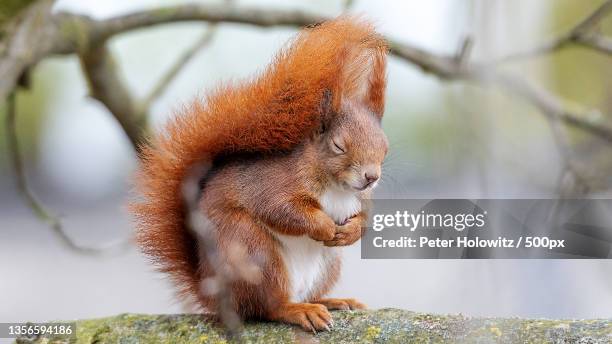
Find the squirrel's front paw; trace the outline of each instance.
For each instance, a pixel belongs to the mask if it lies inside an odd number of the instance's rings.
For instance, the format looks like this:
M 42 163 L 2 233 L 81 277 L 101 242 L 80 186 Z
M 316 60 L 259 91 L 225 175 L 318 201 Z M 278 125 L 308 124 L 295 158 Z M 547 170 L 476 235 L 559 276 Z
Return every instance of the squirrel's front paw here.
M 314 222 L 313 228 L 309 236 L 313 239 L 317 241 L 323 241 L 323 242 L 331 240 L 334 238 L 336 231 L 336 225 L 332 219 L 324 213 L 322 212 L 315 217 Z
M 324 241 L 324 246 L 346 246 L 350 245 L 354 243 L 361 238 L 362 234 L 362 222 L 359 217 L 354 217 L 345 222 L 341 225 L 337 225 L 334 236 L 331 240 Z

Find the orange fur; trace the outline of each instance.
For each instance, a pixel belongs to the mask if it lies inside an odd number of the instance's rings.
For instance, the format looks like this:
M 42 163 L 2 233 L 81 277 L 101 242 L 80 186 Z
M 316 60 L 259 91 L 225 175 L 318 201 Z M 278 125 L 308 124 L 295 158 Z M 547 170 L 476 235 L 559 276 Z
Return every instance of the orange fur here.
M 213 164 L 221 158 L 239 154 L 283 154 L 291 152 L 319 130 L 323 122 L 322 99 L 327 91 L 332 94 L 329 114 L 342 114 L 344 102 L 357 103 L 381 119 L 384 109 L 386 44 L 370 23 L 355 17 L 344 16 L 301 31 L 275 58 L 269 67 L 254 79 L 220 86 L 203 100 L 196 100 L 170 121 L 165 130 L 143 147 L 140 168 L 136 177 L 136 189 L 141 197 L 130 206 L 136 219 L 138 242 L 144 252 L 162 272 L 168 273 L 182 297 L 199 302 L 202 307 L 214 307 L 214 301 L 200 293 L 200 281 L 209 274 L 206 263 L 199 261 L 195 238 L 185 227 L 185 212 L 181 192 L 182 184 L 194 166 L 203 163 Z M 256 287 L 244 282 L 236 282 L 234 300 L 241 316 L 280 319 L 291 317 L 297 322 L 311 314 L 317 324 L 327 317 L 316 305 L 303 307 L 305 313 L 294 314 L 297 306 L 277 307 L 288 302 L 285 293 L 287 279 L 279 268 L 279 256 L 275 249 L 276 242 L 263 226 L 271 226 L 280 233 L 307 234 L 318 240 L 334 241 L 335 224 L 318 208 L 318 202 L 309 196 L 315 191 L 297 188 L 292 194 L 295 198 L 290 200 L 299 210 L 294 217 L 273 218 L 273 211 L 263 211 L 257 215 L 263 224 L 253 218 L 254 214 L 236 206 L 242 200 L 239 188 L 226 181 L 238 178 L 231 167 L 218 170 L 217 176 L 203 190 L 202 209 L 218 227 L 221 247 L 225 247 L 232 238 L 245 245 L 249 254 L 264 253 L 266 257 L 264 272 L 265 287 Z M 318 299 L 331 288 L 339 272 L 339 262 L 331 264 L 326 284 L 320 286 L 312 299 Z M 253 200 L 252 206 L 268 209 Z M 305 152 L 299 158 L 300 162 L 311 153 Z M 354 242 L 358 237 L 351 234 L 349 242 Z M 322 172 L 312 170 L 308 176 Z M 276 314 L 271 310 L 276 308 L 281 309 Z M 313 159 L 311 166 L 317 166 Z

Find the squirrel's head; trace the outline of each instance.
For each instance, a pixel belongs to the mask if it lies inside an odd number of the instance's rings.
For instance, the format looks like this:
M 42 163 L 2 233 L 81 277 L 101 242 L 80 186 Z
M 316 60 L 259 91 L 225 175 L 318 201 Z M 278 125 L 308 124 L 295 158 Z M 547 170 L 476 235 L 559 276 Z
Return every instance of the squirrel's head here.
M 328 176 L 328 180 L 344 189 L 359 192 L 374 188 L 381 176 L 382 165 L 388 150 L 388 142 L 381 126 L 381 119 L 365 107 L 354 104 L 343 104 L 340 113 L 327 116 L 330 120 L 323 123 L 316 141 L 322 168 Z
M 336 85 L 324 91 L 321 104 L 322 126 L 318 138 L 318 156 L 323 160 L 321 167 L 330 182 L 347 190 L 358 192 L 374 189 L 381 176 L 382 165 L 388 149 L 388 142 L 381 126 L 381 121 L 384 110 L 384 93 L 386 85 L 386 58 L 387 48 L 385 42 L 377 34 L 369 34 L 357 46 L 346 51 L 339 63 L 341 70 Z

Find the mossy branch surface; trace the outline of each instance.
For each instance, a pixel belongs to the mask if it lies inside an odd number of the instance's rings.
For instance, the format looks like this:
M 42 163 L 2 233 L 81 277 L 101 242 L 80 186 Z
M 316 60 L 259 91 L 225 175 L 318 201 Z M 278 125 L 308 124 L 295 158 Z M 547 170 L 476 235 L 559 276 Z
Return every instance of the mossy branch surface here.
M 505 318 L 476 318 L 459 315 L 439 315 L 419 313 L 396 309 L 382 309 L 361 311 L 334 311 L 333 316 L 335 325 L 331 331 L 314 334 L 305 332 L 295 327 L 283 324 L 259 322 L 246 323 L 240 339 L 228 340 L 222 327 L 204 316 L 191 314 L 177 315 L 150 315 L 124 314 L 113 317 L 77 321 L 76 343 L 226 343 L 233 342 L 258 343 L 459 343 L 612 343 L 612 322 L 608 320 L 556 320 Z M 55 340 L 41 339 L 34 343 L 53 343 Z M 55 343 L 71 342 L 67 340 L 60 340 Z

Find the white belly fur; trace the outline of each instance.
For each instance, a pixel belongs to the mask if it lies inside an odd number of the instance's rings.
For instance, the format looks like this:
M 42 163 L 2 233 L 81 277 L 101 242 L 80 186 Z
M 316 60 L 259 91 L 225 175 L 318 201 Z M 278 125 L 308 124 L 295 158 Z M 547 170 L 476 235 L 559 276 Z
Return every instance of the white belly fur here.
M 338 248 L 325 246 L 320 242 L 315 241 L 307 236 L 292 236 L 275 233 L 282 246 L 280 252 L 288 275 L 290 286 L 290 302 L 307 302 L 321 281 L 327 269 L 340 252 Z M 358 213 L 361 209 L 361 202 L 355 193 L 336 189 L 331 189 L 324 192 L 319 201 L 324 211 L 336 222 L 340 223 Z

